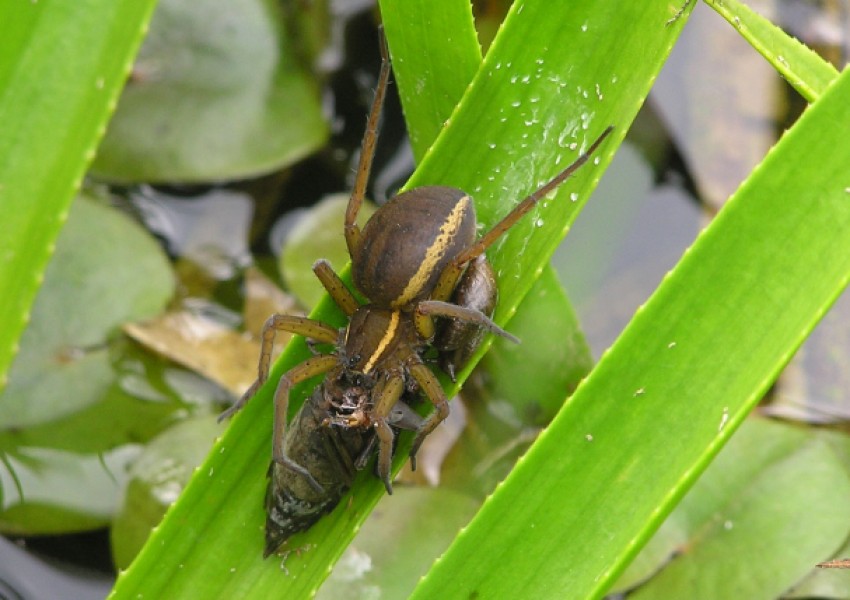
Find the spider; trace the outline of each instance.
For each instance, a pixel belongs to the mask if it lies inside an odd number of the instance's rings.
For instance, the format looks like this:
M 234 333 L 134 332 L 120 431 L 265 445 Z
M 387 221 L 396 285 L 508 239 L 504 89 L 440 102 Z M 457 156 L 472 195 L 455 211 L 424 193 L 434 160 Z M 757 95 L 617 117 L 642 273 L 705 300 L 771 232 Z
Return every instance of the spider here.
M 355 222 L 365 194 L 378 133 L 378 123 L 390 73 L 390 64 L 386 42 L 381 36 L 381 69 L 362 144 L 358 169 L 344 220 L 344 234 L 351 260 L 354 286 L 369 300 L 363 306 L 324 259 L 314 263 L 314 273 L 350 321 L 342 331 L 320 321 L 289 315 L 273 314 L 264 325 L 257 380 L 221 418 L 235 414 L 268 378 L 274 338 L 277 330 L 299 334 L 315 342 L 334 345 L 334 351 L 316 355 L 295 366 L 280 378 L 274 396 L 273 461 L 304 477 L 317 490 L 321 488 L 308 471 L 285 453 L 286 419 L 290 390 L 296 384 L 321 373 L 333 381 L 346 380 L 369 391 L 359 409 L 333 422 L 351 428 L 373 428 L 379 442 L 377 471 L 391 495 L 390 467 L 394 437 L 389 416 L 405 390 L 419 388 L 436 409 L 417 426 L 410 453 L 412 469 L 421 443 L 449 414 L 448 401 L 436 377 L 422 357 L 431 345 L 446 353 L 453 349 L 440 337 L 435 345 L 435 316 L 463 325 L 463 331 L 488 331 L 516 342 L 520 341 L 497 325 L 473 303 L 452 303 L 454 290 L 465 287 L 469 277 L 480 277 L 484 251 L 545 196 L 556 188 L 584 163 L 613 129 L 609 126 L 592 145 L 569 166 L 522 201 L 486 234 L 476 240 L 476 219 L 471 197 L 459 189 L 441 186 L 419 187 L 394 196 L 372 216 L 362 230 Z M 453 377 L 455 359 L 447 357 L 448 369 Z

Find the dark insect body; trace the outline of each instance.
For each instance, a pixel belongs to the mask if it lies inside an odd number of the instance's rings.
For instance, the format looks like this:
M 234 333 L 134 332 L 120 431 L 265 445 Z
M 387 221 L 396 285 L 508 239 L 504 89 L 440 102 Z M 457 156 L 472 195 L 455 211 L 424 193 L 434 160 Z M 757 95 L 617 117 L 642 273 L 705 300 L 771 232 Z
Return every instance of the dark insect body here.
M 488 317 L 492 316 L 498 302 L 498 290 L 495 273 L 485 256 L 481 255 L 470 262 L 451 298 L 451 302 L 482 313 Z M 454 382 L 456 370 L 466 364 L 483 339 L 485 332 L 482 328 L 459 320 L 451 320 L 437 331 L 433 345 L 440 350 L 439 359 L 440 366 Z
M 461 190 L 442 186 L 425 186 L 398 194 L 381 207 L 361 230 L 355 221 L 363 200 L 377 138 L 377 126 L 390 72 L 388 52 L 382 39 L 382 64 L 375 97 L 367 122 L 356 179 L 344 219 L 344 233 L 351 260 L 354 285 L 369 301 L 362 306 L 325 260 L 316 261 L 313 271 L 350 322 L 342 331 L 322 322 L 289 315 L 272 315 L 264 326 L 257 380 L 222 418 L 237 412 L 268 379 L 274 336 L 280 329 L 335 347 L 330 353 L 316 355 L 293 367 L 279 379 L 274 397 L 273 465 L 271 486 L 276 488 L 267 504 L 277 523 L 284 512 L 296 510 L 296 500 L 305 499 L 309 487 L 316 495 L 306 513 L 319 514 L 340 499 L 337 479 L 345 469 L 337 469 L 321 482 L 305 462 L 331 464 L 332 451 L 312 440 L 327 434 L 314 431 L 332 425 L 352 430 L 339 439 L 349 458 L 364 436 L 375 436 L 378 447 L 377 473 L 391 495 L 390 470 L 394 439 L 394 416 L 406 406 L 402 395 L 418 389 L 436 407 L 433 413 L 417 422 L 410 454 L 412 468 L 423 440 L 449 415 L 448 401 L 436 376 L 425 363 L 424 355 L 432 346 L 439 353 L 441 365 L 452 377 L 488 331 L 518 342 L 490 319 L 496 300 L 495 277 L 484 256 L 485 250 L 586 161 L 612 130 L 610 126 L 573 163 L 522 201 L 492 229 L 476 240 L 476 217 L 471 197 Z M 338 397 L 348 385 L 363 391 L 349 392 L 348 403 L 357 407 L 342 413 L 330 409 L 323 399 L 311 398 L 308 415 L 297 415 L 287 434 L 287 410 L 290 390 L 295 384 L 325 373 L 325 392 Z M 319 424 L 319 414 L 336 412 Z M 294 493 L 296 479 L 301 492 Z
M 376 441 L 374 429 L 347 426 L 349 420 L 358 418 L 358 414 L 368 402 L 370 390 L 355 381 L 328 379 L 316 388 L 290 423 L 284 446 L 286 456 L 298 457 L 298 468 L 272 461 L 268 473 L 269 482 L 265 499 L 266 517 L 264 558 L 273 553 L 294 533 L 308 529 L 322 516 L 334 508 L 351 485 L 358 471 L 363 469 L 371 455 Z M 401 401 L 390 418 L 393 427 L 415 429 L 423 420 Z

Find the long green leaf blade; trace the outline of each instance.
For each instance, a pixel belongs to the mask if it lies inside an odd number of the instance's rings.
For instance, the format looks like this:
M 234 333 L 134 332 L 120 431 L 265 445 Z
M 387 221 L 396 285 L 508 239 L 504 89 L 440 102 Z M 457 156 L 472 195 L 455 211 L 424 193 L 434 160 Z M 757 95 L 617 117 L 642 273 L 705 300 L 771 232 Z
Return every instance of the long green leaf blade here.
M 392 44 L 391 52 L 394 59 L 393 70 L 399 89 L 408 129 L 408 133 L 415 157 L 418 163 L 436 138 L 480 66 L 481 52 L 475 32 L 470 3 L 462 1 L 438 3 L 421 0 L 402 2 L 395 0 L 383 0 L 380 4 L 383 16 L 383 25 Z M 450 40 L 434 32 L 449 32 L 453 33 Z
M 788 35 L 779 28 L 738 0 L 706 0 L 706 4 L 710 6 L 736 29 L 807 101 L 812 102 L 818 98 L 838 75 L 837 70 L 814 51 Z
M 783 138 L 674 269 L 554 421 L 416 591 L 415 597 L 505 597 L 526 596 L 599 597 L 766 391 L 795 350 L 847 284 L 850 273 L 850 173 L 850 145 L 845 134 L 850 124 L 850 74 L 846 71 Z
M 0 37 L 0 175 L 0 220 L 3 228 L 0 245 L 0 389 L 5 386 L 7 372 L 59 231 L 67 215 L 68 207 L 92 157 L 139 45 L 156 1 L 83 0 L 71 2 L 49 1 L 35 2 L 3 2 L 0 8 L 3 33 Z

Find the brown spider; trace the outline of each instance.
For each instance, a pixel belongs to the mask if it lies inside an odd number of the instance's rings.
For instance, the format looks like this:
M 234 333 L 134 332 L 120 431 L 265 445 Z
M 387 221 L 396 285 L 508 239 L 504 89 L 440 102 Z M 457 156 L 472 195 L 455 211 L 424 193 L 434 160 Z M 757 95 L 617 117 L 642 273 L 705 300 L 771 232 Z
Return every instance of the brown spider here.
M 483 258 L 483 252 L 546 195 L 557 187 L 587 160 L 613 128 L 607 128 L 585 153 L 558 175 L 523 200 L 492 229 L 476 241 L 476 221 L 472 198 L 461 190 L 440 186 L 419 187 L 394 196 L 371 217 L 362 231 L 355 221 L 363 200 L 378 133 L 377 127 L 390 72 L 388 52 L 382 37 L 382 63 L 375 96 L 367 122 L 355 184 L 345 215 L 344 233 L 352 263 L 353 284 L 370 302 L 362 306 L 325 260 L 317 261 L 312 270 L 350 321 L 342 331 L 320 321 L 289 315 L 274 315 L 264 324 L 257 380 L 222 418 L 237 412 L 268 378 L 273 339 L 278 330 L 299 334 L 317 342 L 335 345 L 334 352 L 313 356 L 288 371 L 279 381 L 274 396 L 273 460 L 305 478 L 317 491 L 322 489 L 305 468 L 291 459 L 285 452 L 287 406 L 291 386 L 322 373 L 332 381 L 346 380 L 368 391 L 368 402 L 334 424 L 355 428 L 373 427 L 379 442 L 377 471 L 391 494 L 390 465 L 394 436 L 389 417 L 405 389 L 418 387 L 433 404 L 436 410 L 418 425 L 410 453 L 413 469 L 417 452 L 424 439 L 449 415 L 448 401 L 438 380 L 423 360 L 423 352 L 432 345 L 442 352 L 453 349 L 435 342 L 435 315 L 479 332 L 485 330 L 518 342 L 474 305 L 451 302 L 456 288 L 463 287 L 467 277 L 481 276 L 478 267 L 470 264 L 487 266 Z M 450 375 L 456 365 L 448 358 Z

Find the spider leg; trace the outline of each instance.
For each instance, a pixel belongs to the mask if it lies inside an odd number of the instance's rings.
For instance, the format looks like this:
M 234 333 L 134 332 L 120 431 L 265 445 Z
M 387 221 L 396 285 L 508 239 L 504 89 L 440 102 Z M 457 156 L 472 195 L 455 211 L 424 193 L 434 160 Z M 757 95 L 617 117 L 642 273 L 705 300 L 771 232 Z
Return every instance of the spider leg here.
M 515 343 L 519 343 L 520 340 L 500 327 L 488 317 L 478 310 L 443 301 L 433 300 L 426 300 L 418 303 L 416 309 L 416 313 L 446 317 L 474 324 L 495 334 L 505 338 Z
M 599 146 L 612 131 L 613 127 L 609 125 L 584 153 L 549 181 L 518 203 L 513 210 L 509 213 L 490 230 L 474 243 L 456 255 L 444 268 L 431 295 L 436 300 L 448 300 L 456 286 L 465 265 L 472 260 L 481 255 L 500 237 L 506 232 L 521 218 L 526 214 L 545 196 L 556 189 L 589 159 Z
M 360 228 L 355 222 L 364 197 L 378 136 L 378 124 L 384 100 L 390 73 L 390 65 L 389 54 L 385 37 L 381 28 L 380 33 L 380 44 L 382 63 L 375 95 L 368 119 L 361 147 L 361 154 L 354 186 L 345 215 L 344 228 L 345 237 L 350 256 L 354 257 L 358 255 L 362 241 Z
M 457 255 L 450 264 L 463 265 L 481 254 L 528 212 L 545 196 L 556 189 L 588 160 L 613 129 L 613 126 L 608 126 L 603 132 L 590 146 L 586 151 L 579 156 L 569 165 L 545 184 L 533 192 L 517 204 L 514 209 L 472 245 Z
M 323 493 L 323 488 L 305 468 L 291 460 L 286 454 L 284 445 L 285 439 L 289 393 L 292 386 L 311 377 L 327 372 L 338 365 L 338 358 L 333 355 L 321 355 L 308 359 L 291 369 L 279 380 L 274 396 L 273 450 L 272 455 L 274 461 L 303 476 L 318 493 Z
M 323 259 L 314 262 L 313 269 L 314 273 L 323 285 L 336 304 L 341 308 L 346 315 L 350 317 L 360 307 L 359 303 L 349 289 L 332 268 L 329 262 Z
M 428 398 L 434 405 L 436 410 L 425 419 L 417 429 L 410 453 L 411 466 L 415 471 L 416 465 L 416 455 L 424 439 L 444 420 L 449 416 L 449 408 L 447 399 L 439 382 L 431 371 L 421 360 L 418 356 L 413 355 L 408 365 L 408 369 Z
M 404 391 L 404 380 L 401 370 L 397 371 L 390 371 L 387 378 L 381 381 L 375 390 L 374 406 L 371 416 L 375 430 L 380 442 L 377 467 L 379 476 L 383 481 L 388 493 L 392 495 L 392 487 L 390 477 L 392 453 L 394 438 L 393 432 L 388 422 L 388 417 Z
M 219 422 L 231 416 L 240 410 L 256 393 L 268 378 L 275 336 L 277 331 L 286 331 L 295 334 L 299 334 L 316 341 L 333 344 L 337 342 L 339 334 L 338 330 L 319 321 L 292 315 L 273 314 L 264 324 L 261 336 L 261 348 L 258 366 L 258 375 L 257 379 L 234 405 L 223 412 L 218 418 Z

